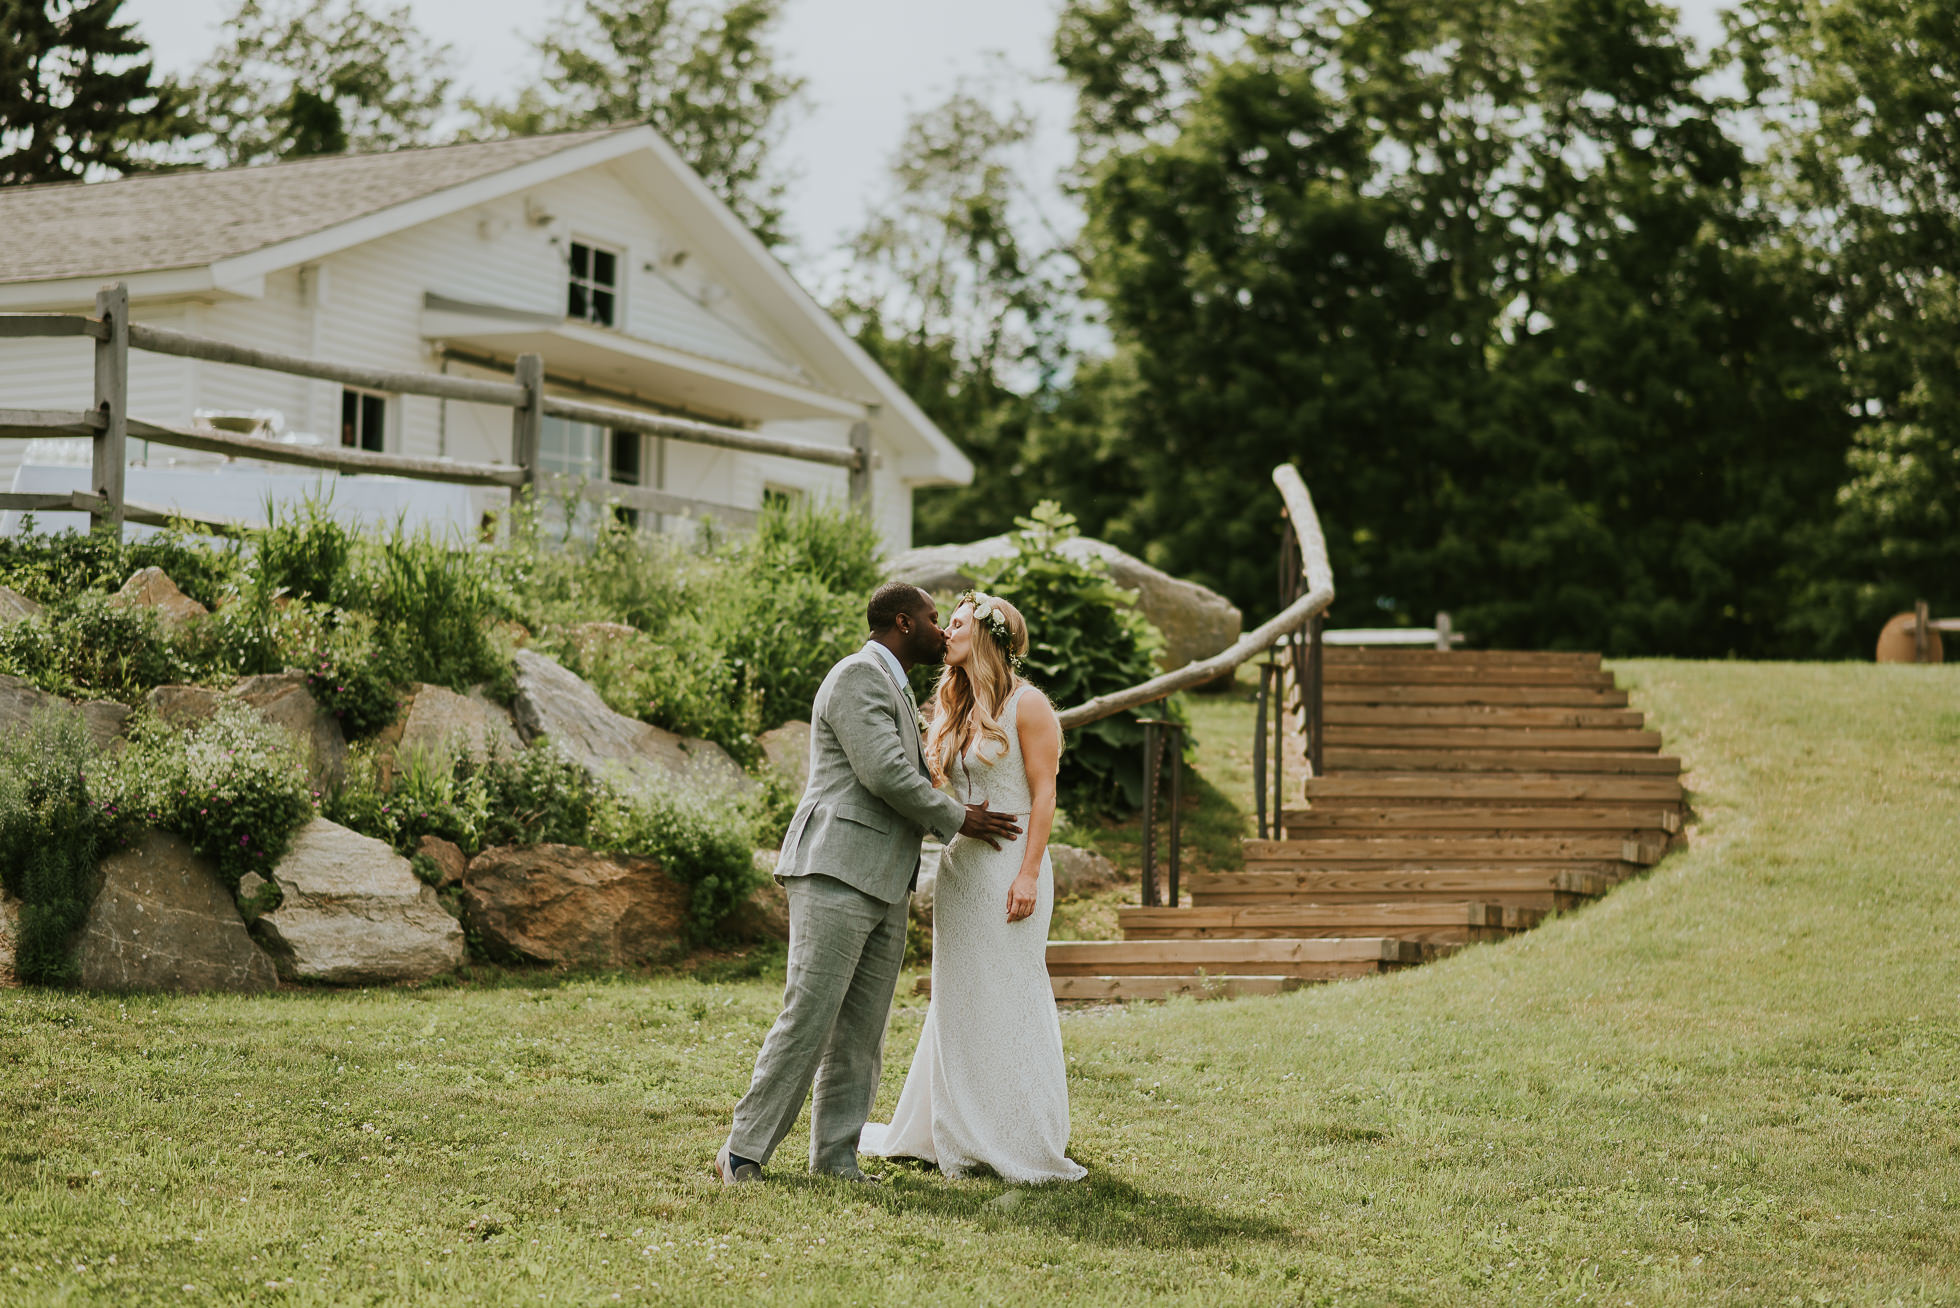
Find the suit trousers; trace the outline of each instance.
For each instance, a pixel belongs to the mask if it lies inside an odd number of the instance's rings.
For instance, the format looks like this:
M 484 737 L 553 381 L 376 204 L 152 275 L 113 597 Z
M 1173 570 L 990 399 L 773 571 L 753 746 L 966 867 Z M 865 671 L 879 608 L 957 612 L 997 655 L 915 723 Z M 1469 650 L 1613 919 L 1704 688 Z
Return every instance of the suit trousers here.
M 908 900 L 889 905 L 835 878 L 814 874 L 785 878 L 790 929 L 784 1008 L 765 1038 L 748 1091 L 737 1105 L 727 1148 L 735 1155 L 765 1164 L 792 1127 L 807 1096 L 812 1098 L 810 1164 L 813 1173 L 855 1174 L 859 1136 L 873 1106 L 881 1075 L 884 1037 L 905 946 Z

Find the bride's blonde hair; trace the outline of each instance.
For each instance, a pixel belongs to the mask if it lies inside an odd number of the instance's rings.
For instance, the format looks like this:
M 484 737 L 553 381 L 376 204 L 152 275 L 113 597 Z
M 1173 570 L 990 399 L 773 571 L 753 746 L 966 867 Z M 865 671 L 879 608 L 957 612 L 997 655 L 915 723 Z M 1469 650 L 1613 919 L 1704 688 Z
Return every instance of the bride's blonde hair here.
M 978 738 L 983 759 L 989 744 L 997 747 L 996 759 L 1008 750 L 1008 738 L 996 717 L 1023 680 L 1014 670 L 1015 663 L 1027 654 L 1028 638 L 1025 620 L 1014 606 L 995 596 L 989 600 L 1008 632 L 1004 642 L 990 623 L 975 619 L 968 660 L 961 666 L 946 665 L 941 671 L 933 697 L 934 709 L 926 743 L 926 755 L 935 783 L 945 784 L 953 758 L 963 755 Z M 967 597 L 961 604 L 973 607 L 974 600 Z

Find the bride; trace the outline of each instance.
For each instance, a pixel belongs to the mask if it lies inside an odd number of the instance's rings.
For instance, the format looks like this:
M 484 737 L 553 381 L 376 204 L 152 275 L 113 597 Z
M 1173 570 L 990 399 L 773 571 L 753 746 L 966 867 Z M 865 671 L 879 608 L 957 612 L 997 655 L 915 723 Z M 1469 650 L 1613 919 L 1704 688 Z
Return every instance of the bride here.
M 867 1123 L 859 1145 L 864 1154 L 922 1159 L 954 1177 L 983 1165 L 1007 1181 L 1027 1183 L 1080 1179 L 1087 1170 L 1064 1155 L 1070 1131 L 1065 1067 L 1058 1016 L 1044 960 L 1054 889 L 1046 846 L 1053 819 L 1061 732 L 1055 713 L 1044 697 L 1017 674 L 1028 644 L 1025 622 L 1014 606 L 989 595 L 968 593 L 955 608 L 925 751 L 936 781 L 965 803 L 987 802 L 994 811 L 1026 816 L 1024 835 L 996 848 L 958 836 L 944 850 L 934 894 L 932 992 L 919 1042 L 890 1125 Z

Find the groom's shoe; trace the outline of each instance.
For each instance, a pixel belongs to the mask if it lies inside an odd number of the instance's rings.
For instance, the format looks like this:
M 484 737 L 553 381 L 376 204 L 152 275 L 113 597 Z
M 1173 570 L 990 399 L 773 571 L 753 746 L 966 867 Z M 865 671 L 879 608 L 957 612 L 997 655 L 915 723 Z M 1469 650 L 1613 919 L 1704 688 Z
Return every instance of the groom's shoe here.
M 763 1179 L 761 1166 L 753 1161 L 731 1154 L 725 1144 L 717 1154 L 715 1161 L 715 1171 L 722 1184 L 728 1186 L 757 1182 Z

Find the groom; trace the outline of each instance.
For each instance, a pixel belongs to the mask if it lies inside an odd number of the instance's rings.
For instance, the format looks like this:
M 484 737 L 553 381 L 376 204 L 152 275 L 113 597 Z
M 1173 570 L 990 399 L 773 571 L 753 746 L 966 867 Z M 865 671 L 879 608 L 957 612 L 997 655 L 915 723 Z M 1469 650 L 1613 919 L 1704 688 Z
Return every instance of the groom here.
M 788 975 L 782 1012 L 764 1040 L 748 1091 L 735 1108 L 732 1131 L 714 1163 L 724 1185 L 754 1181 L 794 1122 L 813 1083 L 810 1170 L 861 1181 L 856 1145 L 879 1088 L 885 1027 L 904 951 L 909 893 L 916 882 L 922 835 L 928 829 L 944 841 L 959 833 L 992 845 L 1019 836 L 1018 821 L 934 790 L 906 674 L 915 663 L 939 664 L 948 644 L 931 597 L 915 586 L 888 581 L 869 600 L 867 645 L 831 668 L 813 701 L 810 779 L 784 840 L 776 875 L 786 889 L 789 908 Z

